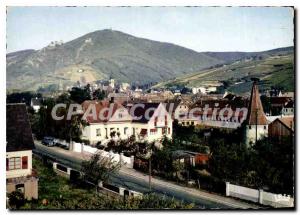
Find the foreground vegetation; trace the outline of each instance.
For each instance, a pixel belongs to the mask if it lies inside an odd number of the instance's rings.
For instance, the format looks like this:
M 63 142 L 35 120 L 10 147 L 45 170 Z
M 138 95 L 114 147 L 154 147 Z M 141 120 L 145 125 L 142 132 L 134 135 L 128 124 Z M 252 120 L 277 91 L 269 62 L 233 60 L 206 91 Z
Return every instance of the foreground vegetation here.
M 81 182 L 75 184 L 70 182 L 69 180 L 56 174 L 51 167 L 47 167 L 39 160 L 33 158 L 33 166 L 37 171 L 39 179 L 39 199 L 37 200 L 23 202 L 16 207 L 14 204 L 9 207 L 12 209 L 22 209 L 26 210 L 31 209 L 101 209 L 105 210 L 116 209 L 164 209 L 168 208 L 173 209 L 189 209 L 195 206 L 192 204 L 186 204 L 177 200 L 163 196 L 159 196 L 155 194 L 144 195 L 143 198 L 133 198 L 126 200 L 120 198 L 104 195 L 96 195 L 94 187 Z

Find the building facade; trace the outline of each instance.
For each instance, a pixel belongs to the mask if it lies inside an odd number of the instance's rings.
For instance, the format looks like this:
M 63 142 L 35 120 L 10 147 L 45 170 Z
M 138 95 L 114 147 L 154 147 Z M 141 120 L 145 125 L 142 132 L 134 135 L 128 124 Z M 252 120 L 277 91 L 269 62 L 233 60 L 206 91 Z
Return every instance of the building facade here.
M 24 197 L 29 200 L 34 199 L 38 199 L 38 180 L 35 172 L 32 167 L 32 150 L 34 147 L 33 139 L 25 104 L 7 104 L 7 129 L 6 160 L 6 192 L 10 193 L 17 190 L 24 194 Z

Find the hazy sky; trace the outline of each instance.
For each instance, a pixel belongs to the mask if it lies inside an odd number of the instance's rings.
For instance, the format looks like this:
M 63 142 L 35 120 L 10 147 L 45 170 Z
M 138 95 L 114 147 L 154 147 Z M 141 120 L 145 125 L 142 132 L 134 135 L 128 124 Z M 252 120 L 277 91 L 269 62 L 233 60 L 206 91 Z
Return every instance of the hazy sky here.
M 90 32 L 98 30 L 111 28 L 117 30 L 136 36 L 159 41 L 169 42 L 199 51 L 259 51 L 288 46 L 292 46 L 294 37 L 293 16 L 293 9 L 285 7 L 8 7 L 7 12 L 7 52 L 15 51 L 25 49 L 39 49 L 47 45 L 52 41 L 58 40 L 69 41 Z

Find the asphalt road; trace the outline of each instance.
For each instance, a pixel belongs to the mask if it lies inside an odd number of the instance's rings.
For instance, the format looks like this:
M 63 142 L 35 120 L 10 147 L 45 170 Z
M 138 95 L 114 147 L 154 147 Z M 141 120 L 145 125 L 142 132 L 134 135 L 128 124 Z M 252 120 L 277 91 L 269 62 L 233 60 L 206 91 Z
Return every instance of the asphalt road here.
M 257 205 L 245 203 L 245 202 L 230 198 L 219 195 L 213 194 L 203 191 L 178 185 L 172 182 L 152 177 L 151 184 L 151 191 L 156 193 L 161 194 L 181 200 L 188 203 L 194 203 L 198 208 L 209 209 L 251 209 L 259 208 Z M 82 160 L 88 159 L 92 155 L 88 153 L 80 153 L 71 151 L 57 147 L 49 147 L 42 145 L 40 142 L 36 141 L 35 142 L 36 149 L 33 151 L 54 158 L 58 162 L 67 166 L 78 170 L 80 169 Z M 139 172 L 133 169 L 122 167 L 117 174 L 112 175 L 111 180 L 114 184 L 136 191 L 143 193 L 149 193 L 149 176 Z

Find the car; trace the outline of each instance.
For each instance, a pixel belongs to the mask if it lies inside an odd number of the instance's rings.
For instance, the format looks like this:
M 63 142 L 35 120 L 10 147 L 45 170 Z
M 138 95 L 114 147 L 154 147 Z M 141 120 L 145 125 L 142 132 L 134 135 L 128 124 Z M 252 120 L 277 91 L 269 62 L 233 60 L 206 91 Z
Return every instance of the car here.
M 46 137 L 43 138 L 42 143 L 44 145 L 51 147 L 51 146 L 55 146 L 55 138 L 46 136 Z
M 54 145 L 57 146 L 61 145 L 60 141 L 58 139 L 54 138 L 53 141 Z

